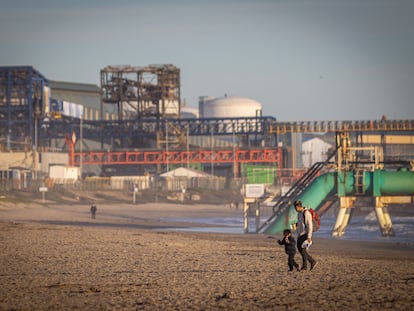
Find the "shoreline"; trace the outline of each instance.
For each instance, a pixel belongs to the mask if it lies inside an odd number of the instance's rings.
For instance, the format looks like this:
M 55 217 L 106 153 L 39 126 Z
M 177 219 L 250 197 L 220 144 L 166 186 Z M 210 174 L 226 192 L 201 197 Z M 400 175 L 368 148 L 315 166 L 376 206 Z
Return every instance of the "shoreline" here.
M 89 205 L 75 204 L 60 204 L 52 202 L 47 204 L 36 203 L 32 204 L 16 204 L 2 205 L 0 200 L 0 220 L 66 226 L 83 226 L 117 228 L 129 228 L 153 230 L 179 231 L 197 233 L 245 234 L 243 228 L 243 209 L 230 209 L 227 204 L 218 205 L 214 204 L 195 204 L 161 203 L 130 204 L 126 203 L 114 204 L 99 204 L 96 219 L 91 219 Z M 328 236 L 326 227 L 322 227 L 315 237 L 323 239 L 339 241 L 354 241 L 403 245 L 414 248 L 414 241 L 397 240 L 393 237 L 382 237 L 379 232 L 375 238 L 364 236 L 346 236 L 338 237 Z M 254 216 L 249 216 L 249 234 L 255 234 Z

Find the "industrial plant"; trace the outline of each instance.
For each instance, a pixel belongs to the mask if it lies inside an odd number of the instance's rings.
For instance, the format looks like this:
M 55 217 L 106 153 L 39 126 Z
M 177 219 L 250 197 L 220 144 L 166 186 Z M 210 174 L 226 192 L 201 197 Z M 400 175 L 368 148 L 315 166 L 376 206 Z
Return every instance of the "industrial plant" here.
M 277 116 L 264 116 L 261 102 L 240 96 L 199 96 L 198 108 L 184 105 L 181 96 L 180 69 L 171 64 L 158 64 L 139 67 L 126 65 L 104 67 L 100 72 L 100 85 L 86 84 L 51 80 L 31 66 L 16 66 L 0 67 L 0 190 L 23 190 L 36 191 L 64 186 L 79 189 L 105 189 L 138 192 L 150 189 L 155 191 L 180 192 L 184 189 L 231 190 L 243 193 L 244 185 L 255 184 L 264 185 L 265 193 L 251 202 L 270 203 L 269 222 L 257 225 L 257 231 L 277 232 L 287 223 L 279 224 L 283 219 L 287 220 L 293 199 L 309 196 L 309 203 L 322 211 L 339 202 L 344 211 L 338 222 L 337 234 L 342 235 L 346 224 L 346 213 L 358 197 L 368 196 L 377 198 L 378 216 L 384 218 L 386 202 L 398 202 L 390 197 L 404 197 L 403 202 L 413 202 L 414 120 L 388 120 L 385 116 L 380 120 L 308 121 L 286 122 L 277 120 Z M 329 182 L 315 188 L 310 195 L 307 189 L 324 174 L 329 174 Z M 402 178 L 406 181 L 397 190 L 392 186 L 379 186 Z M 389 221 L 385 220 L 380 224 L 384 235 L 392 234 Z M 318 187 L 325 188 L 322 198 L 314 194 L 322 191 Z M 194 200 L 188 190 L 185 199 Z

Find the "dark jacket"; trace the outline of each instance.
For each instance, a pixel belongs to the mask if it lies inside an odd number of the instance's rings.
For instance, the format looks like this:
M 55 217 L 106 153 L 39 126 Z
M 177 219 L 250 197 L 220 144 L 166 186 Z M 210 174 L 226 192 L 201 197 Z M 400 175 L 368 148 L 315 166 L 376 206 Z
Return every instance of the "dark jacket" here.
M 296 252 L 296 242 L 294 237 L 292 236 L 287 236 L 289 237 L 285 237 L 281 240 L 278 240 L 278 243 L 285 246 L 285 250 L 286 254 L 295 254 Z

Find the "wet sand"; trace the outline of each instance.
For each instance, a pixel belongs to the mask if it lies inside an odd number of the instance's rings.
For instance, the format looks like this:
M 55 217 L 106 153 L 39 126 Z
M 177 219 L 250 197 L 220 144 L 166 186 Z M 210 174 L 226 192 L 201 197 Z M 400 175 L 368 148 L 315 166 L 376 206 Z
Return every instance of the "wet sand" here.
M 376 242 L 361 242 L 336 239 L 322 239 L 316 235 L 310 252 L 319 262 L 313 271 L 288 272 L 287 256 L 277 242 L 279 236 L 183 232 L 168 230 L 173 227 L 190 227 L 203 225 L 183 222 L 170 222 L 168 218 L 194 218 L 241 217 L 242 211 L 218 205 L 154 204 L 136 205 L 98 205 L 97 220 L 90 219 L 89 207 L 80 205 L 47 205 L 37 204 L 8 206 L 0 204 L 0 310 L 219 310 L 299 310 L 409 310 L 414 308 L 414 248 L 408 245 Z M 300 262 L 300 254 L 295 259 Z

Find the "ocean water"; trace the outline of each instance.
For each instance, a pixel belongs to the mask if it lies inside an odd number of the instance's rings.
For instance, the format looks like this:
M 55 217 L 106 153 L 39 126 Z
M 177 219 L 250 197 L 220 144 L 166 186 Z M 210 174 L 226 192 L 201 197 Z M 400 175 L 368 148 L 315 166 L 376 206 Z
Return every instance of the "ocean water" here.
M 323 215 L 321 218 L 321 226 L 319 230 L 315 235 L 317 237 L 352 240 L 369 241 L 374 241 L 398 243 L 414 245 L 414 216 L 391 216 L 395 236 L 389 237 L 383 237 L 374 211 L 365 215 L 359 216 L 352 216 L 343 236 L 341 237 L 333 237 L 332 233 L 336 220 L 336 215 Z M 175 228 L 170 230 L 197 232 L 225 233 L 240 234 L 244 234 L 243 221 L 243 217 L 229 217 L 227 218 L 165 218 L 164 220 L 180 222 L 187 222 L 199 224 L 189 228 Z M 256 229 L 256 221 L 254 217 L 250 217 L 248 231 L 254 233 Z M 262 218 L 261 223 L 265 222 L 268 218 Z
M 414 216 L 399 216 L 393 217 L 391 214 L 391 219 L 395 236 L 389 236 L 385 237 L 381 235 L 380 229 L 374 210 L 368 214 L 363 216 L 353 216 L 345 230 L 343 237 L 335 237 L 333 238 L 365 241 L 375 241 L 399 243 L 414 245 Z M 319 236 L 328 238 L 332 236 L 332 231 L 336 221 L 336 216 L 329 216 L 327 217 L 322 217 L 321 220 L 323 224 L 317 234 Z

